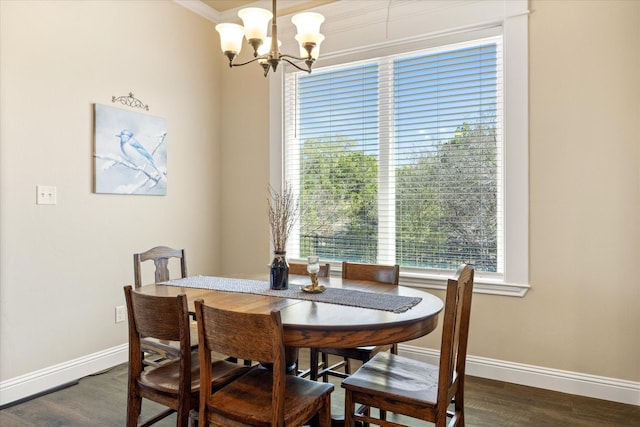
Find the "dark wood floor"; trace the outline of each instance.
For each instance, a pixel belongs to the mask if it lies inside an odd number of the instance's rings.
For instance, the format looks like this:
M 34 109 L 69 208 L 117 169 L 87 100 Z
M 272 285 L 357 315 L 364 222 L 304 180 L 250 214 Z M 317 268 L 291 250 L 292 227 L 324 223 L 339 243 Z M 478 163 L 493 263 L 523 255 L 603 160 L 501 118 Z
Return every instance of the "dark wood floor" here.
M 468 427 L 604 427 L 640 427 L 640 407 L 599 400 L 473 377 L 468 377 L 466 385 L 466 418 Z M 7 427 L 37 426 L 41 427 L 110 426 L 117 427 L 124 426 L 126 407 L 126 388 L 127 365 L 120 365 L 104 373 L 80 379 L 79 384 L 0 410 L 0 426 Z M 336 379 L 336 387 L 332 397 L 333 412 L 343 414 L 343 393 Z M 175 426 L 175 414 L 155 425 L 159 427 Z M 152 402 L 143 404 L 143 414 L 149 414 L 159 407 Z M 405 421 L 408 426 L 428 426 L 433 424 L 423 422 Z

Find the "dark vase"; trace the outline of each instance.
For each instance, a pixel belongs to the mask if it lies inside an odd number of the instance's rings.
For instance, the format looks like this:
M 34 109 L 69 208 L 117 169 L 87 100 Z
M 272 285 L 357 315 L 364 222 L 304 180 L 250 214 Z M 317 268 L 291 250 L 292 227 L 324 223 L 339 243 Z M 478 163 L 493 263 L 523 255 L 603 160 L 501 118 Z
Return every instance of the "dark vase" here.
M 270 288 L 274 290 L 284 290 L 288 289 L 288 281 L 289 267 L 286 258 L 286 251 L 274 251 L 274 258 L 271 265 L 270 270 Z

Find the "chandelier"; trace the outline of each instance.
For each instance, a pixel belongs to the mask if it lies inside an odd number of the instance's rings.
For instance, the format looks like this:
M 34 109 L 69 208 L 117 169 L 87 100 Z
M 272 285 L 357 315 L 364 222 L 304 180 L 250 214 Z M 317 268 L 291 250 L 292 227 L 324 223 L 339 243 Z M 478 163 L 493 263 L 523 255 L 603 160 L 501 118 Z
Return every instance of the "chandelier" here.
M 320 27 L 324 20 L 324 16 L 314 12 L 305 12 L 292 16 L 292 23 L 297 27 L 297 34 L 295 38 L 299 44 L 300 52 L 299 56 L 284 54 L 280 52 L 279 48 L 281 44 L 277 37 L 276 0 L 272 0 L 272 12 L 265 9 L 252 7 L 239 10 L 238 15 L 243 21 L 244 26 L 231 23 L 222 23 L 215 26 L 220 35 L 222 52 L 229 60 L 229 67 L 241 66 L 257 61 L 263 68 L 265 78 L 271 69 L 275 72 L 281 60 L 285 61 L 301 71 L 311 72 L 312 65 L 318 57 L 320 45 L 325 38 L 320 32 Z M 254 52 L 254 59 L 243 63 L 234 63 L 241 50 L 243 37 L 247 39 Z M 268 24 L 271 19 L 271 37 L 267 37 Z M 305 67 L 298 65 L 293 61 L 304 61 Z

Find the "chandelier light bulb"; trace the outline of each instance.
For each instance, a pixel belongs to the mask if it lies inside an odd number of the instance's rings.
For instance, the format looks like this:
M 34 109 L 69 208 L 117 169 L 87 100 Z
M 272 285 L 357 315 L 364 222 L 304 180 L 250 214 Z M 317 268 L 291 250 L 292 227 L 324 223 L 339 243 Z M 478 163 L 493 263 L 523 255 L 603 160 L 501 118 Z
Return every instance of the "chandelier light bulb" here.
M 318 13 L 312 12 L 305 12 L 293 16 L 291 20 L 297 29 L 297 35 L 300 36 L 299 43 L 316 43 L 319 35 L 320 35 L 320 27 L 324 20 L 324 16 Z
M 215 28 L 220 35 L 222 52 L 226 55 L 231 52 L 235 55 L 239 54 L 242 46 L 242 40 L 244 36 L 244 30 L 242 26 L 230 23 L 217 24 Z
M 271 12 L 265 9 L 251 7 L 253 8 L 246 8 L 242 9 L 238 12 L 238 16 L 242 19 L 244 26 L 244 34 L 247 40 L 255 39 L 264 40 L 267 34 L 269 21 L 272 19 L 273 15 Z
M 326 36 L 319 34 L 317 39 L 311 51 L 311 57 L 314 61 L 318 59 L 321 44 L 324 40 Z M 306 58 L 310 55 L 307 50 L 304 43 L 302 43 L 299 35 L 296 35 L 295 38 L 298 41 L 300 50 L 300 56 Z

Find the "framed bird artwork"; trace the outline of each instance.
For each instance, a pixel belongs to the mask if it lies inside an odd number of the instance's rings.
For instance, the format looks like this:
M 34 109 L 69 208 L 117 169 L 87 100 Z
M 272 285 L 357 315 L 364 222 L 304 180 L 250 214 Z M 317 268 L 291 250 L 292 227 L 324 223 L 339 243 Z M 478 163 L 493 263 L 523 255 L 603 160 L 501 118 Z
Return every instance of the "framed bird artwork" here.
M 94 140 L 95 144 L 94 159 L 94 188 L 96 193 L 109 194 L 154 195 L 166 195 L 167 187 L 167 127 L 165 119 L 141 113 L 94 103 Z

